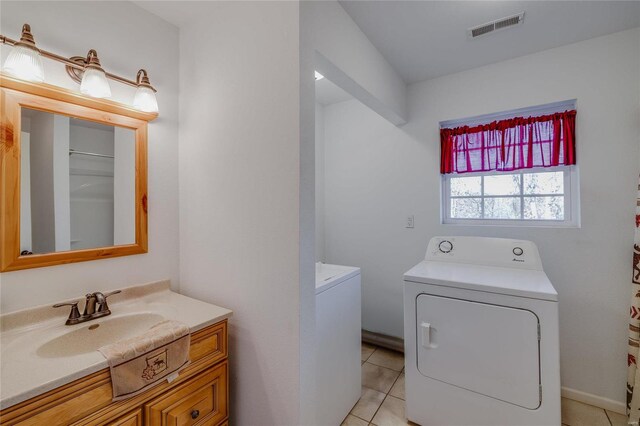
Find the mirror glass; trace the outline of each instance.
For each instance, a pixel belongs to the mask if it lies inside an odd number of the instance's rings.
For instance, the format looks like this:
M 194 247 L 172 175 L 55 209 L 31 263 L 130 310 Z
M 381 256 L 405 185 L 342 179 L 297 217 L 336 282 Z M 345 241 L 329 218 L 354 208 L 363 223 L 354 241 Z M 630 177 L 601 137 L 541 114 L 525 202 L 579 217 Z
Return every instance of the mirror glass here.
M 20 222 L 20 250 L 22 255 L 47 253 L 122 245 L 135 243 L 135 130 L 128 129 L 22 107 L 21 112 Z

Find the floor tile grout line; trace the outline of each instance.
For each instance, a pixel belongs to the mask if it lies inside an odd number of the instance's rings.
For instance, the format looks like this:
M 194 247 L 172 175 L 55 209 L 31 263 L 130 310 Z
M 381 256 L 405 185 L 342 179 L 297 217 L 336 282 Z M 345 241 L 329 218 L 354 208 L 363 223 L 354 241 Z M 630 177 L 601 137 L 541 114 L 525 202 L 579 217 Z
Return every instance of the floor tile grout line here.
M 375 417 L 384 403 L 384 402 L 387 398 L 388 397 L 388 393 L 387 393 L 378 407 L 373 416 L 371 420 L 370 424 L 376 425 L 372 423 L 375 418 Z
M 374 413 L 370 421 L 368 421 L 365 419 L 354 414 L 350 411 L 349 414 L 362 420 L 369 423 L 370 424 L 373 419 L 373 418 L 379 409 L 386 398 L 388 394 L 362 385 L 361 387 L 363 387 L 367 389 L 372 390 L 376 392 L 383 393 L 385 396 Z
M 348 415 L 351 415 L 368 423 L 370 423 L 370 419 L 369 421 L 357 415 L 352 413 L 352 411 L 350 411 Z M 367 389 L 374 390 L 375 392 L 375 389 L 367 388 L 369 387 L 361 386 Z M 381 391 L 380 393 L 382 393 Z M 359 400 L 360 402 L 360 399 Z M 357 406 L 357 403 L 356 404 Z M 355 408 L 355 405 L 354 406 Z M 353 408 L 352 409 L 353 411 Z M 375 416 L 375 413 L 374 414 Z M 373 420 L 373 417 L 372 418 Z
M 399 375 L 398 375 L 389 389 L 389 392 L 388 390 L 387 395 L 390 395 L 391 390 L 392 390 L 396 383 L 399 379 L 402 374 L 402 372 L 401 371 Z M 402 398 L 397 398 L 400 399 Z M 385 398 L 386 400 L 386 397 Z
M 364 361 L 363 359 L 363 363 L 368 361 L 369 358 L 375 353 L 378 348 L 379 347 L 374 347 L 374 349 L 368 356 Z
M 368 360 L 364 362 L 367 362 L 372 365 L 376 365 L 374 366 L 385 368 L 391 370 L 395 372 L 399 372 L 402 373 L 402 369 L 400 370 L 396 370 L 382 365 L 376 364 L 375 363 Z
M 350 412 L 347 416 L 348 417 L 350 415 L 355 417 L 368 423 L 370 423 L 370 421 L 368 421 L 365 419 L 354 414 Z
M 392 373 L 397 373 L 402 374 L 403 370 L 398 371 L 387 367 L 382 366 L 366 361 L 361 365 L 365 364 L 365 363 L 376 367 L 385 369 L 394 372 Z
M 385 394 L 385 396 L 375 412 L 369 425 L 376 425 L 371 422 L 376 418 L 375 417 L 379 411 L 389 395 L 389 393 L 401 375 L 399 374 L 394 381 L 389 389 Z M 379 366 L 378 367 L 384 368 L 386 367 Z M 374 366 L 375 364 L 370 363 Z M 394 371 L 396 370 L 391 370 Z
M 370 422 L 354 414 L 350 411 L 347 417 L 351 415 L 355 417 L 368 423 L 368 426 L 376 426 L 373 422 L 373 420 L 386 400 L 398 380 L 404 371 L 404 365 L 401 371 L 396 370 L 369 362 L 368 361 L 371 357 L 380 347 L 375 345 L 371 345 L 374 349 L 371 353 L 365 360 L 361 362 L 361 367 L 366 363 L 373 366 L 386 369 L 399 374 L 394 380 L 391 386 L 387 392 L 376 391 L 384 394 L 384 398 L 374 413 Z M 401 398 L 394 397 L 404 402 L 405 400 Z M 375 391 L 375 389 L 371 389 Z
M 610 418 L 608 413 L 607 410 L 603 409 L 603 410 L 608 421 L 610 426 L 613 426 L 613 422 L 611 420 L 611 418 Z
M 369 360 L 378 349 L 382 349 L 393 352 L 401 353 L 404 360 L 404 353 L 402 353 L 398 351 L 393 350 L 377 346 L 376 345 L 374 350 L 369 356 L 365 362 L 368 362 L 373 365 L 380 367 L 386 368 L 395 371 L 399 371 L 382 365 L 376 364 L 374 362 L 370 362 Z M 402 372 L 404 369 L 404 361 L 403 363 L 403 367 L 400 371 Z

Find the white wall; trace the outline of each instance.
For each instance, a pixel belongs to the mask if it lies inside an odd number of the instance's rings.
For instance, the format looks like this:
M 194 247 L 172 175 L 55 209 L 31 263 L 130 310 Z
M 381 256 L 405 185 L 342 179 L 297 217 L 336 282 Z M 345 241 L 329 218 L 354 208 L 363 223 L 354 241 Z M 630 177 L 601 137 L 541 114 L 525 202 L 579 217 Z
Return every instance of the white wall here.
M 180 211 L 181 290 L 184 294 L 227 307 L 235 311 L 230 323 L 231 419 L 237 425 L 301 425 L 300 336 L 299 212 L 300 208 L 299 48 L 298 6 L 297 2 L 202 2 L 189 4 L 197 18 L 181 28 L 180 51 Z
M 325 168 L 324 157 L 324 107 L 320 104 L 316 102 L 315 107 L 315 203 L 315 258 L 317 262 L 324 262 L 324 237 L 325 233 L 324 220 L 324 213 L 325 209 L 324 202 L 324 195 L 325 191 L 324 186 L 325 179 L 324 172 Z
M 326 180 L 325 255 L 327 262 L 363 267 L 363 328 L 395 336 L 403 336 L 402 274 L 423 258 L 429 238 L 435 235 L 474 235 L 530 239 L 538 244 L 546 271 L 559 293 L 562 377 L 563 386 L 617 401 L 620 408 L 625 399 L 627 319 L 629 302 L 634 213 L 638 174 L 640 131 L 640 29 L 634 29 L 411 85 L 408 89 L 410 121 L 403 128 L 395 127 L 356 101 L 345 102 L 325 107 Z M 439 121 L 466 117 L 577 98 L 577 149 L 580 174 L 582 227 L 577 229 L 454 226 L 440 224 Z M 410 214 L 415 215 L 415 229 L 404 229 L 405 217 Z
M 362 32 L 336 0 L 326 1 L 304 1 L 299 3 L 299 108 L 299 174 L 300 178 L 299 193 L 299 267 L 300 279 L 299 283 L 300 389 L 300 424 L 312 424 L 318 418 L 314 404 L 315 394 L 315 282 L 313 261 L 318 258 L 314 235 L 316 218 L 315 158 L 315 87 L 314 70 L 319 71 L 337 85 L 367 105 L 391 123 L 404 123 L 406 119 L 406 86 L 391 66 Z
M 407 120 L 406 85 L 390 64 L 373 45 L 337 1 L 333 0 L 326 1 L 301 1 L 302 21 L 308 37 L 302 44 L 303 49 L 309 48 L 317 54 L 315 58 L 315 68 L 333 82 L 367 105 L 376 112 L 395 124 L 402 124 Z
M 3 313 L 33 305 L 54 303 L 61 300 L 80 296 L 90 291 L 104 291 L 130 285 L 169 278 L 177 286 L 178 274 L 178 29 L 130 2 L 76 2 L 48 1 L 40 2 L 2 1 L 0 23 L 3 34 L 18 39 L 23 22 L 29 22 L 38 46 L 65 56 L 84 55 L 91 48 L 97 49 L 103 66 L 110 71 L 133 78 L 139 68 L 146 67 L 157 93 L 161 116 L 149 125 L 148 191 L 149 195 L 149 254 L 4 273 L 0 274 L 0 309 Z M 79 86 L 69 78 L 61 64 L 44 59 L 47 83 L 78 90 Z M 131 104 L 135 89 L 111 81 L 113 99 Z M 0 49 L 2 62 L 7 57 L 10 48 L 5 46 Z

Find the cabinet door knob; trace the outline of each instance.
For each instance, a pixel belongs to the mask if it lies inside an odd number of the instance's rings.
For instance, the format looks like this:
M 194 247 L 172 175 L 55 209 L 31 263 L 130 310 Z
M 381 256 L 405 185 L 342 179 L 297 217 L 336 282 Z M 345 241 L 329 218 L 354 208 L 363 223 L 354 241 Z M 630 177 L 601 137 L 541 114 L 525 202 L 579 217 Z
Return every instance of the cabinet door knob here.
M 200 413 L 199 410 L 192 410 L 191 414 L 191 418 L 193 419 L 197 419 L 198 418 Z

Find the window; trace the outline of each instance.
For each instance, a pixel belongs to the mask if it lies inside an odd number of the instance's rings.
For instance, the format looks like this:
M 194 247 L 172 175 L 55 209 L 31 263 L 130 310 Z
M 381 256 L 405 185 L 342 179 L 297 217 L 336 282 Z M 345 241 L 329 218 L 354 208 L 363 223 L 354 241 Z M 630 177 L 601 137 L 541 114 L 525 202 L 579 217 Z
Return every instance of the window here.
M 579 226 L 576 154 L 575 149 L 575 100 L 561 103 L 481 117 L 456 122 L 441 123 L 441 158 L 443 223 L 460 224 L 471 224 L 559 226 Z
M 574 188 L 577 178 L 576 167 L 558 167 L 551 171 L 533 169 L 515 173 L 497 172 L 472 173 L 461 175 L 448 174 L 443 176 L 443 214 L 445 223 L 509 224 L 559 226 L 577 226 L 577 192 Z

